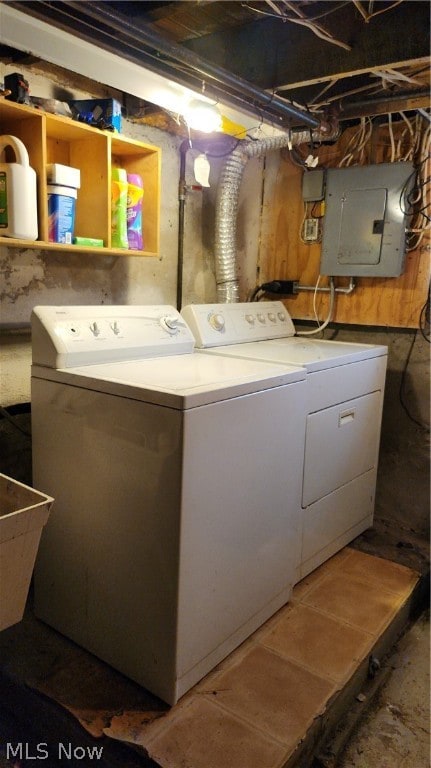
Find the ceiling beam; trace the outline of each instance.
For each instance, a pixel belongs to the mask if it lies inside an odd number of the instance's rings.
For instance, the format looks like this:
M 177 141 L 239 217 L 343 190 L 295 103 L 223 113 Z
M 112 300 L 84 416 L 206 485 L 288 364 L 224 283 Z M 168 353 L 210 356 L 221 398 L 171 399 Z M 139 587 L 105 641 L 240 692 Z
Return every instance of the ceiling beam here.
M 428 57 L 430 53 L 430 3 L 416 0 L 408 0 L 366 23 L 352 3 L 345 5 L 326 19 L 325 24 L 351 46 L 352 50 L 347 51 L 323 41 L 306 28 L 271 18 L 259 20 L 233 29 L 187 41 L 182 44 L 213 63 L 224 67 L 266 89 L 275 89 L 292 84 L 321 81 L 339 75 L 347 75 L 374 68 L 394 66 Z
M 424 91 L 419 94 L 408 94 L 403 96 L 397 95 L 392 97 L 369 99 L 350 103 L 341 101 L 340 105 L 339 118 L 341 121 L 376 115 L 411 111 L 421 109 L 428 109 L 430 102 L 429 91 Z
M 305 81 L 301 81 L 282 86 L 278 86 L 277 91 L 289 98 L 290 92 L 302 87 L 306 87 L 332 81 L 336 79 L 345 79 L 368 74 L 372 71 L 377 71 L 377 68 L 367 66 L 359 69 L 341 73 L 337 75 L 331 75 L 321 76 Z M 418 58 L 407 61 L 392 62 L 381 67 L 381 70 L 393 69 L 393 70 L 416 67 L 420 67 L 429 68 L 430 58 L 428 54 L 426 57 Z

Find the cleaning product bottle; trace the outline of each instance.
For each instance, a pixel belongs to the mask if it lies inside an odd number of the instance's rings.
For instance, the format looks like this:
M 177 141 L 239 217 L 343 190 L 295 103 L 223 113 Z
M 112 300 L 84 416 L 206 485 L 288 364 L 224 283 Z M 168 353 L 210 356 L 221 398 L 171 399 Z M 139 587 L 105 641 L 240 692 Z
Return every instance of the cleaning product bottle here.
M 128 248 L 134 250 L 142 250 L 143 246 L 142 223 L 143 180 L 139 174 L 127 174 L 128 187 L 127 200 L 127 228 Z
M 121 168 L 112 168 L 111 183 L 111 247 L 128 249 L 127 228 L 127 191 L 128 187 L 126 170 Z
M 38 236 L 37 205 L 36 173 L 29 165 L 29 159 L 27 149 L 21 140 L 11 135 L 2 135 L 0 139 L 0 155 L 9 146 L 14 150 L 16 162 L 10 163 L 0 161 L 0 236 L 4 236 L 29 240 L 36 240 Z

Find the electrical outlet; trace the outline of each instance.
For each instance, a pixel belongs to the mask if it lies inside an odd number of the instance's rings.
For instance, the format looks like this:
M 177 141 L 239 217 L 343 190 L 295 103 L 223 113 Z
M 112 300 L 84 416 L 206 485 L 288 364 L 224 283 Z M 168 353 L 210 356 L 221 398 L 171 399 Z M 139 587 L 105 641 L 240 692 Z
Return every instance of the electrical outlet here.
M 319 220 L 316 218 L 307 218 L 304 222 L 303 234 L 304 240 L 310 242 L 314 242 L 318 240 L 319 236 Z

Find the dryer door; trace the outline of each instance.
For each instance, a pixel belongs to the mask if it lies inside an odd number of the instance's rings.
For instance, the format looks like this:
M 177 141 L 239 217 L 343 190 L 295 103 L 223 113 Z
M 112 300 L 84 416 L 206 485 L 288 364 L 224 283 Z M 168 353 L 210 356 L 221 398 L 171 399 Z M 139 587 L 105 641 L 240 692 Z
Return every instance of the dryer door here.
M 366 395 L 308 415 L 307 419 L 302 506 L 306 507 L 374 467 L 377 460 L 381 413 L 381 392 L 377 391 Z

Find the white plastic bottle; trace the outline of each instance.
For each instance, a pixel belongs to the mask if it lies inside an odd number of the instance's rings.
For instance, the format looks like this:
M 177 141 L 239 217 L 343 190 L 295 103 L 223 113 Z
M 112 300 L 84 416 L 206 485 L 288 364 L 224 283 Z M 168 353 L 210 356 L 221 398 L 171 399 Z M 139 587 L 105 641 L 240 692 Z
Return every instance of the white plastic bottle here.
M 28 152 L 22 141 L 16 137 L 9 135 L 1 135 L 0 140 L 0 157 L 8 145 L 12 148 L 15 154 L 16 162 L 10 163 L 0 161 L 0 235 L 19 239 L 36 240 L 38 235 L 36 174 L 29 164 Z

